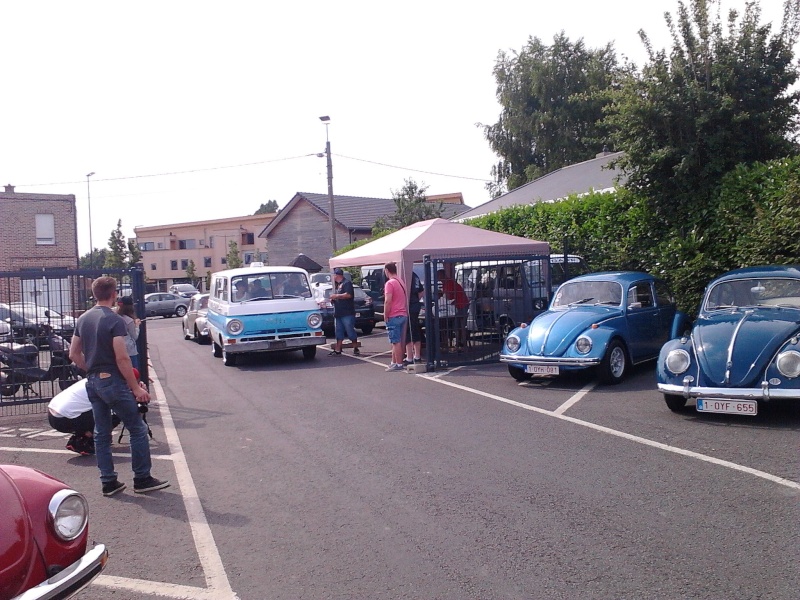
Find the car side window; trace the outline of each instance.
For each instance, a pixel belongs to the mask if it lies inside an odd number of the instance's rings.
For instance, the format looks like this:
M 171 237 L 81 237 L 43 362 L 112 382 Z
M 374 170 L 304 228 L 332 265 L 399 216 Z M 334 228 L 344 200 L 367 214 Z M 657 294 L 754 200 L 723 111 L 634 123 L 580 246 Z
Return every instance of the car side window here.
M 671 293 L 666 283 L 662 281 L 655 281 L 654 285 L 657 303 L 660 306 L 667 306 L 675 304 L 674 298 Z
M 628 298 L 628 305 L 635 309 L 646 308 L 650 308 L 654 306 L 652 289 L 649 282 L 638 282 L 629 289 Z

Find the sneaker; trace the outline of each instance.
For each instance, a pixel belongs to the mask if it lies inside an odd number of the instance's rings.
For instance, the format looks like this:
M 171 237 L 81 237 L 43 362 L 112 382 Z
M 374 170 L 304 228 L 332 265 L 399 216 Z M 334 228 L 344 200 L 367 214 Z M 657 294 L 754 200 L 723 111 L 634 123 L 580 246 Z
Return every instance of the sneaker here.
M 402 364 L 398 364 L 392 363 L 386 369 L 386 371 L 403 371 L 404 369 L 403 365 Z
M 68 440 L 66 444 L 65 448 L 69 450 L 80 454 L 80 450 L 77 447 L 77 438 L 74 433 Z
M 139 480 L 134 479 L 134 493 L 144 493 L 162 489 L 170 486 L 169 481 L 162 481 L 150 476 L 149 477 Z
M 103 496 L 109 497 L 114 495 L 122 491 L 126 488 L 126 484 L 116 479 L 109 482 L 104 482 L 102 485 L 102 490 Z
M 341 351 L 331 350 L 333 351 L 329 352 L 328 356 L 341 356 L 342 354 L 342 352 Z
M 353 355 L 355 356 L 359 356 L 361 354 L 359 348 L 355 347 L 357 348 L 354 348 Z
M 423 359 L 417 357 L 413 359 L 413 361 L 416 365 L 417 364 L 423 363 Z

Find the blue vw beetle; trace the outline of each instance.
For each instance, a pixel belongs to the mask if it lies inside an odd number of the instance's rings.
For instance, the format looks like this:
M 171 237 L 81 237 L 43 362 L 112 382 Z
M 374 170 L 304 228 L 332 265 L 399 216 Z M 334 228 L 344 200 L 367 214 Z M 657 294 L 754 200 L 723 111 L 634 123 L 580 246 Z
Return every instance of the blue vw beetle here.
M 620 383 L 630 365 L 655 359 L 665 341 L 680 335 L 688 326 L 687 316 L 676 310 L 675 302 L 665 282 L 644 272 L 606 272 L 586 275 L 572 279 L 559 287 L 548 310 L 536 317 L 530 325 L 514 329 L 505 340 L 500 357 L 501 362 L 507 363 L 509 372 L 519 382 L 535 375 L 558 375 L 564 372 L 596 367 L 601 381 L 610 384 Z
M 663 393 L 667 406 L 674 411 L 682 410 L 688 400 L 694 401 L 697 411 L 751 415 L 757 414 L 758 402 L 778 398 L 800 399 L 800 268 L 796 266 L 762 266 L 735 270 L 718 277 L 707 286 L 698 316 L 690 335 L 670 341 L 662 348 L 657 365 L 658 390 Z

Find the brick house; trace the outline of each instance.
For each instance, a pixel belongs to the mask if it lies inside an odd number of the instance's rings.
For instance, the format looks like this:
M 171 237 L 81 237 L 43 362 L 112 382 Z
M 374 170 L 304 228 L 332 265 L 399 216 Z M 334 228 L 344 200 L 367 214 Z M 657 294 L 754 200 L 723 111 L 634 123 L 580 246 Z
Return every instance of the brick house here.
M 327 194 L 297 192 L 290 201 L 257 236 L 265 239 L 270 265 L 288 264 L 300 254 L 304 254 L 321 265 L 327 265 L 331 254 L 329 210 L 329 198 Z M 334 195 L 334 211 L 337 249 L 371 236 L 374 223 L 378 218 L 393 215 L 397 208 L 391 198 L 371 198 Z M 426 196 L 427 202 L 437 204 L 441 202 L 444 206 L 442 217 L 449 218 L 468 209 L 461 193 Z
M 171 284 L 189 282 L 186 271 L 190 261 L 194 261 L 196 276 L 201 279 L 200 288 L 207 274 L 226 269 L 229 242 L 236 241 L 238 254 L 244 265 L 254 261 L 265 260 L 266 251 L 263 241 L 258 239 L 258 233 L 272 221 L 276 214 L 270 213 L 220 219 L 134 228 L 137 244 L 142 253 L 141 260 L 147 282 L 155 288 L 165 291 Z
M 4 191 L 0 192 L 0 271 L 18 271 L 30 269 L 72 269 L 78 266 L 78 255 L 76 201 L 74 195 L 30 193 L 17 193 L 12 185 L 6 185 Z

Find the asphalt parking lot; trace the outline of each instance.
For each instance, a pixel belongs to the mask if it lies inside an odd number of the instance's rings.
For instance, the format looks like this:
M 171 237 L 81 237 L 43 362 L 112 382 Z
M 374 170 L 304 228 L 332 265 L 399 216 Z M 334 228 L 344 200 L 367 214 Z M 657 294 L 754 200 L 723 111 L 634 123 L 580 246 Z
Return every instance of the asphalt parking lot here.
M 207 347 L 181 340 L 177 319 L 148 320 L 156 399 L 148 416 L 153 428 L 154 475 L 173 481 L 169 489 L 142 497 L 126 492 L 112 499 L 102 498 L 94 461 L 62 449 L 67 437 L 49 430 L 44 413 L 0 418 L 0 461 L 38 467 L 88 495 L 91 509 L 91 537 L 110 546 L 110 566 L 82 598 L 327 598 L 331 597 L 532 598 L 796 598 L 797 535 L 783 525 L 800 518 L 800 461 L 797 450 L 800 408 L 789 403 L 770 407 L 755 417 L 700 415 L 689 408 L 678 414 L 670 412 L 655 389 L 652 365 L 639 366 L 620 386 L 599 387 L 590 376 L 516 383 L 499 363 L 418 375 L 384 372 L 389 346 L 381 329 L 363 339 L 363 357 L 328 357 L 324 351 L 312 362 L 294 355 L 248 359 L 235 368 L 225 368 Z M 115 453 L 121 480 L 131 480 L 125 439 Z

